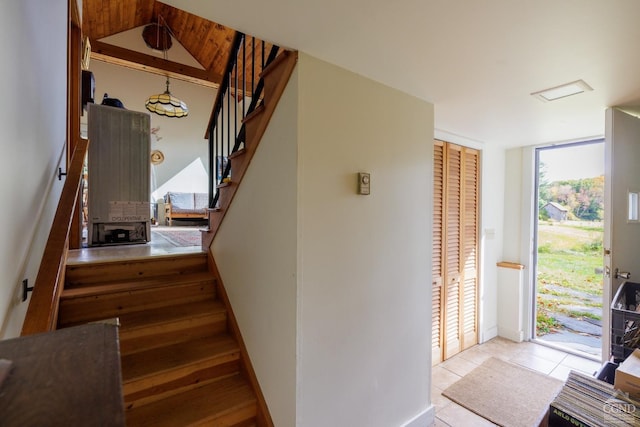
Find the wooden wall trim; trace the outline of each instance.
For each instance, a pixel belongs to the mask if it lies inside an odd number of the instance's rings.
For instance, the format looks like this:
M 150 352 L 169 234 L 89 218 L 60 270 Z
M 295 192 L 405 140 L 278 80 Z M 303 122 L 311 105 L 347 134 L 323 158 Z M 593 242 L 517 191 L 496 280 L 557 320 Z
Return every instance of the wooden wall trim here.
M 203 86 L 218 89 L 222 76 L 209 71 L 146 54 L 110 44 L 96 40 L 90 40 L 91 46 L 91 59 L 97 60 L 130 68 L 135 70 L 142 71 L 185 81 Z
M 70 22 L 77 27 L 81 28 L 82 23 L 81 22 L 80 12 L 81 6 L 77 3 L 81 0 L 69 0 L 68 7 L 68 11 L 70 18 Z
M 75 148 L 75 144 L 80 138 L 80 117 L 82 113 L 81 84 L 82 30 L 75 21 L 79 16 L 74 17 L 73 11 L 78 14 L 76 0 L 70 0 L 70 14 L 67 39 L 67 141 L 67 169 L 71 160 L 71 156 Z M 75 208 L 78 214 L 73 219 L 73 223 L 70 231 L 69 240 L 69 249 L 80 249 L 82 238 L 82 223 L 80 219 L 81 206 L 82 202 L 79 197 Z

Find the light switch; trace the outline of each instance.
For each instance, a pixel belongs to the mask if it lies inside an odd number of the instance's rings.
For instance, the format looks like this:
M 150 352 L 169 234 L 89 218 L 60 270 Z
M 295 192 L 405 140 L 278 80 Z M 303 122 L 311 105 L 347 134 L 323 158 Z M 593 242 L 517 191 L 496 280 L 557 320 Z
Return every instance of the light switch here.
M 370 174 L 368 173 L 364 173 L 360 172 L 362 173 L 358 173 L 358 194 L 365 195 L 369 195 L 370 193 Z

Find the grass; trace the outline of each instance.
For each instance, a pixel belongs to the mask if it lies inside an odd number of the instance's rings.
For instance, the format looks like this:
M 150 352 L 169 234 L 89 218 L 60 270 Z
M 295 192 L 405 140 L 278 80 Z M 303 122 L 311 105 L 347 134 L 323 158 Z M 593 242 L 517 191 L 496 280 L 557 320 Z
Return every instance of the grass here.
M 537 301 L 537 315 L 536 332 L 537 336 L 541 336 L 549 333 L 556 329 L 560 326 L 556 319 L 551 316 L 551 312 L 553 308 L 553 301 L 547 301 L 543 300 L 539 295 Z
M 602 269 L 602 247 L 603 227 L 598 224 L 540 222 L 538 233 L 537 331 L 539 336 L 549 333 L 559 326 L 552 313 L 560 313 L 579 319 L 587 317 L 600 320 L 600 316 L 578 309 L 567 309 L 566 306 L 602 307 L 600 298 L 588 298 L 588 296 L 601 297 L 603 289 L 602 273 L 596 273 L 596 269 Z M 553 298 L 542 298 L 543 294 Z

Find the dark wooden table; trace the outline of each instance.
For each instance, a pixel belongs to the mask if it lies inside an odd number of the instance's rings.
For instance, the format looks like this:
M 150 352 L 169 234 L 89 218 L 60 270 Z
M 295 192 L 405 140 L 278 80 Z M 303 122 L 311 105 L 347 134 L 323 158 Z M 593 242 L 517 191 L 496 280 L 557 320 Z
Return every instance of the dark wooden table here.
M 110 324 L 88 324 L 47 333 L 0 341 L 0 359 L 12 360 L 12 367 L 8 376 L 0 386 L 0 426 L 43 426 L 125 426 L 123 405 L 118 334 L 118 327 Z

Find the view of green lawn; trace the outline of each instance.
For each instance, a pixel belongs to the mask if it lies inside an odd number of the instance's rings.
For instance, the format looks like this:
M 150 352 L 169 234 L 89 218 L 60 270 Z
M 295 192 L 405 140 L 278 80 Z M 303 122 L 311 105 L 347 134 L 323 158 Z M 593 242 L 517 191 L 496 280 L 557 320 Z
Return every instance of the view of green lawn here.
M 601 270 L 603 261 L 602 254 L 603 228 L 602 222 L 568 221 L 564 222 L 540 221 L 538 228 L 537 296 L 537 336 L 545 335 L 560 326 L 553 315 L 558 313 L 580 320 L 586 318 L 601 320 L 601 315 L 594 314 L 595 309 L 602 309 L 601 299 L 603 288 L 603 275 L 595 271 Z

